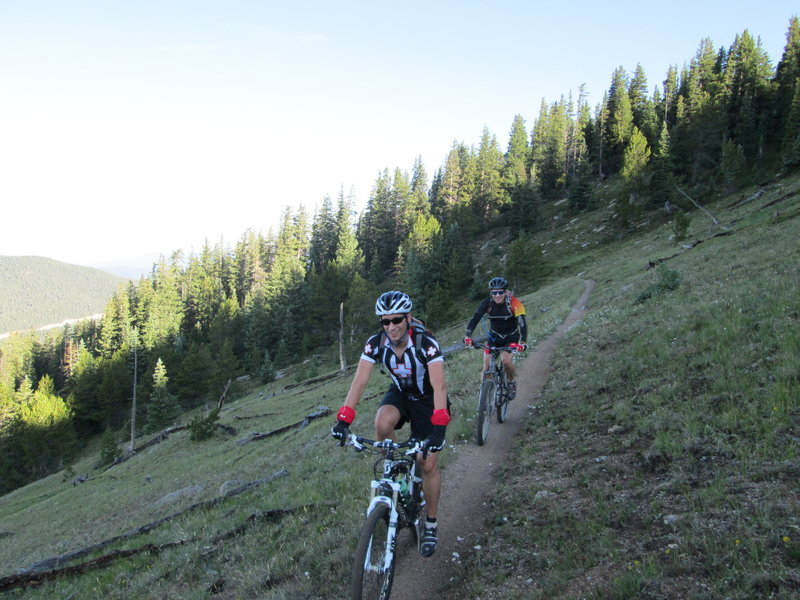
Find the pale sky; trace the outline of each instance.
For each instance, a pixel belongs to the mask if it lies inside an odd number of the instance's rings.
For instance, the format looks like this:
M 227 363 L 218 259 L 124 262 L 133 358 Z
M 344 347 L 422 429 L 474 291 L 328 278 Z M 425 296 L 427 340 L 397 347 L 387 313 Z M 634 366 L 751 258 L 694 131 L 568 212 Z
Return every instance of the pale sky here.
M 631 74 L 638 62 L 644 67 L 651 92 L 663 80 L 669 66 L 688 64 L 705 36 L 726 49 L 745 28 L 760 39 L 775 66 L 782 55 L 790 17 L 799 13 L 796 1 L 680 0 L 667 3 L 628 1 L 545 3 L 521 0 L 439 2 L 435 0 L 398 2 L 230 0 L 218 1 L 0 0 L 0 255 L 36 255 L 93 267 L 131 262 L 131 257 L 197 251 L 206 240 L 232 247 L 248 228 L 266 233 L 286 207 L 306 206 L 310 216 L 324 198 L 353 188 L 362 209 L 381 170 L 410 170 L 420 156 L 430 177 L 441 166 L 454 140 L 476 147 L 486 126 L 504 151 L 515 114 L 523 115 L 529 132 L 543 99 L 550 103 L 585 84 L 592 108 L 599 102 L 617 66 Z

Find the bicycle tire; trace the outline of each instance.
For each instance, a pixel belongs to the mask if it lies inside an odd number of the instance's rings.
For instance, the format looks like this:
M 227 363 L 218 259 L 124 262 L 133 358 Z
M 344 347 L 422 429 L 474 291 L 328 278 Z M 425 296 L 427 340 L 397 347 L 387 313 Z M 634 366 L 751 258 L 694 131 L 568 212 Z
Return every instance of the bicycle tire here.
M 495 386 L 495 382 L 490 379 L 486 379 L 481 386 L 477 414 L 477 441 L 478 445 L 484 445 L 488 437 L 490 421 L 490 411 L 491 403 L 494 402 Z
M 388 540 L 390 509 L 386 504 L 378 504 L 372 510 L 362 526 L 356 550 L 351 581 L 351 600 L 388 600 L 394 576 L 395 558 L 393 548 L 389 547 Z M 387 553 L 392 553 L 388 569 L 383 570 Z
M 496 414 L 498 423 L 503 423 L 507 420 L 509 409 L 508 391 L 499 385 L 496 390 Z

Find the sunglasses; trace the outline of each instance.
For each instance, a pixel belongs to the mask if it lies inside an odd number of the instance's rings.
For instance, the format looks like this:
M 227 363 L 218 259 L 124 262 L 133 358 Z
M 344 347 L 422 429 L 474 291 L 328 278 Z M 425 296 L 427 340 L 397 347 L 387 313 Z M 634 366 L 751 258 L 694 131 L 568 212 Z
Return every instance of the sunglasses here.
M 505 290 L 492 290 L 491 293 L 491 295 L 501 295 L 506 293 Z
M 384 319 L 385 318 L 380 319 L 380 322 L 383 326 L 387 326 L 391 324 L 399 324 L 405 320 L 407 318 L 404 316 L 399 316 L 401 317 L 395 317 L 390 319 L 386 318 Z

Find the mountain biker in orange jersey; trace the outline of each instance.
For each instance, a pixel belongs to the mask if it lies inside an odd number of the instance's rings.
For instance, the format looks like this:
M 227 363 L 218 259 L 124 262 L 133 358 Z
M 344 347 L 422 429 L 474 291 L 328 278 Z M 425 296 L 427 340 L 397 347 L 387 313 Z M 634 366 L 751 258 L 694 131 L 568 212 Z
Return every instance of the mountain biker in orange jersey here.
M 466 329 L 464 344 L 468 347 L 472 346 L 472 334 L 479 321 L 486 315 L 489 322 L 489 345 L 495 347 L 511 346 L 523 351 L 527 349 L 527 328 L 524 305 L 508 290 L 508 281 L 502 277 L 493 277 L 488 284 L 490 296 L 482 301 L 478 306 Z M 509 385 L 509 399 L 515 399 L 516 392 L 515 370 L 511 353 L 507 351 L 502 353 L 502 361 L 508 377 Z M 482 373 L 489 369 L 489 354 L 484 354 Z
M 344 404 L 337 414 L 337 423 L 332 429 L 332 435 L 343 442 L 349 433 L 349 427 L 356 415 L 355 410 L 365 390 L 374 365 L 379 362 L 391 377 L 392 382 L 379 407 L 375 419 L 376 440 L 395 439 L 395 431 L 408 421 L 414 438 L 427 441 L 428 455 L 416 455 L 423 479 L 423 489 L 427 505 L 427 519 L 420 545 L 420 553 L 427 558 L 434 553 L 438 539 L 437 511 L 441 488 L 441 479 L 438 467 L 438 452 L 444 447 L 446 427 L 450 419 L 442 353 L 437 341 L 429 331 L 417 331 L 411 320 L 412 301 L 407 294 L 397 291 L 383 293 L 377 300 L 374 311 L 380 318 L 382 331 L 370 337 L 365 346 Z

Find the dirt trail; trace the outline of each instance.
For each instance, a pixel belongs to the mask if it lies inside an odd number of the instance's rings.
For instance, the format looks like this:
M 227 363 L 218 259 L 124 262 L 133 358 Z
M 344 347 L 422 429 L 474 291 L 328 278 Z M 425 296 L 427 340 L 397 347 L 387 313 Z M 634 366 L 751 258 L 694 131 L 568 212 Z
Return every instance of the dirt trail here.
M 430 558 L 424 558 L 404 544 L 397 561 L 397 567 L 391 596 L 392 600 L 418 600 L 422 598 L 441 598 L 440 592 L 453 578 L 458 577 L 458 561 L 454 554 L 464 555 L 471 548 L 470 541 L 477 528 L 482 525 L 485 515 L 484 503 L 488 498 L 494 469 L 503 462 L 510 450 L 515 437 L 520 433 L 528 408 L 540 394 L 550 372 L 550 358 L 565 331 L 582 318 L 589 297 L 594 286 L 594 281 L 586 281 L 584 291 L 565 320 L 553 334 L 536 346 L 526 359 L 517 365 L 518 396 L 510 405 L 509 418 L 503 425 L 492 422 L 487 443 L 482 447 L 475 445 L 460 447 L 458 457 L 447 465 L 443 473 L 443 490 L 440 502 L 439 519 L 442 532 L 436 553 Z

